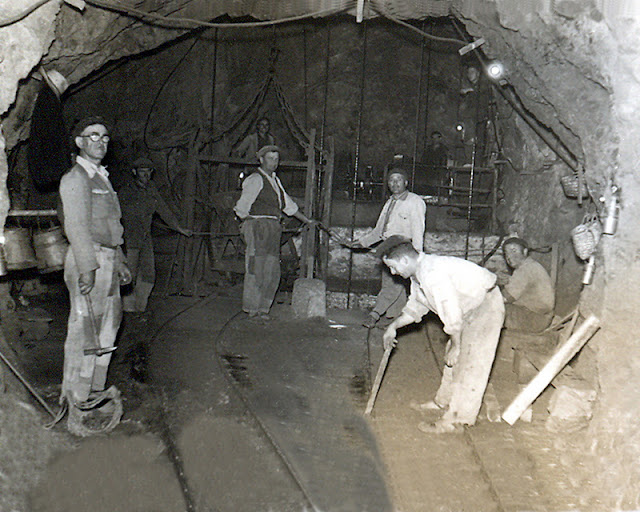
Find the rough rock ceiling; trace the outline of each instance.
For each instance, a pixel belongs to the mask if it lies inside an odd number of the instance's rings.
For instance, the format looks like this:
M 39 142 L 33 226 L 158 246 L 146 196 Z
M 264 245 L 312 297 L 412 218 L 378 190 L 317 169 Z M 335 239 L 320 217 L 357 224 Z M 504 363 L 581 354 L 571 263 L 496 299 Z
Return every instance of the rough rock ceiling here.
M 276 20 L 305 15 L 325 16 L 341 12 L 346 12 L 355 15 L 360 2 L 356 0 L 218 0 L 214 2 L 207 0 L 178 0 L 174 2 L 164 2 L 157 0 L 144 0 L 136 3 L 136 8 L 143 11 L 172 11 L 174 17 L 188 15 L 192 18 L 205 21 L 227 15 L 233 18 L 248 16 L 263 20 Z M 421 19 L 427 17 L 447 16 L 450 12 L 452 0 L 364 0 L 364 17 L 382 14 L 403 19 Z M 87 3 L 96 5 L 107 4 L 106 0 L 99 0 Z

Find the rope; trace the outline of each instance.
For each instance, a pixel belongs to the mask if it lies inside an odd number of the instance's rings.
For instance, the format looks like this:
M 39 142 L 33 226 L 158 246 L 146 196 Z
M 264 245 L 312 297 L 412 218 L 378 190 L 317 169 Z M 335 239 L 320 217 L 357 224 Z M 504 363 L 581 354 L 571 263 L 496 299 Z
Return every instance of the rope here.
M 349 1 L 346 5 L 335 9 L 329 9 L 306 14 L 273 20 L 257 22 L 229 23 L 213 23 L 191 18 L 174 17 L 170 17 L 145 11 L 103 0 L 85 0 L 87 4 L 97 8 L 118 13 L 122 15 L 135 18 L 143 23 L 177 29 L 188 29 L 196 27 L 223 28 L 252 28 L 268 26 L 303 20 L 312 18 L 321 17 L 338 14 L 347 11 L 352 8 L 355 3 L 353 0 Z

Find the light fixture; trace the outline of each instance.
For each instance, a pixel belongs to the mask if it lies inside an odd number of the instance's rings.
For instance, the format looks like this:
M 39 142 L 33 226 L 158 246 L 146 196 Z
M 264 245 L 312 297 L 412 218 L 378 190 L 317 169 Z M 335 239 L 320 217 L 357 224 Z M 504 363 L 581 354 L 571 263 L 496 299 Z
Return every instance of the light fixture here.
M 503 64 L 499 61 L 494 61 L 489 63 L 486 67 L 486 72 L 489 78 L 494 81 L 501 85 L 505 85 L 507 82 L 505 76 L 505 69 Z

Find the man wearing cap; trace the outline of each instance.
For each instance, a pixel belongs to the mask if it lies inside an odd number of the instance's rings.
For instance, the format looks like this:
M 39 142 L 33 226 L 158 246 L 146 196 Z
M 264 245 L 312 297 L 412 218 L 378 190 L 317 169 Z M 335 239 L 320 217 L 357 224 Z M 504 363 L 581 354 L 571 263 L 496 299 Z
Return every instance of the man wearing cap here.
M 541 264 L 529 256 L 529 250 L 526 241 L 518 237 L 510 237 L 503 242 L 503 251 L 506 262 L 514 271 L 502 289 L 506 308 L 505 328 L 531 332 L 539 332 L 548 327 L 552 320 L 555 303 L 555 291 L 550 276 Z
M 185 236 L 191 236 L 191 231 L 182 228 L 173 212 L 158 191 L 151 178 L 156 167 L 149 157 L 141 156 L 134 161 L 132 172 L 135 179 L 119 191 L 119 195 L 122 211 L 122 218 L 124 226 L 124 236 L 127 259 L 132 275 L 132 289 L 123 295 L 123 308 L 125 312 L 141 313 L 146 310 L 149 298 L 155 282 L 155 266 L 151 228 L 153 216 L 157 213 L 162 220 L 172 229 Z
M 296 218 L 306 224 L 316 223 L 300 212 L 297 205 L 284 189 L 276 173 L 280 157 L 280 149 L 272 144 L 261 148 L 256 155 L 260 162 L 259 168 L 243 181 L 241 196 L 234 207 L 234 211 L 241 220 L 241 231 L 246 245 L 245 254 L 245 269 L 243 295 L 243 309 L 251 319 L 269 320 L 269 312 L 280 282 L 280 255 L 281 223 L 282 213 Z
M 409 239 L 416 251 L 422 251 L 424 242 L 426 207 L 424 200 L 419 196 L 407 190 L 408 181 L 408 173 L 403 168 L 393 168 L 388 174 L 388 185 L 392 195 L 384 204 L 374 229 L 351 244 L 351 248 L 369 247 L 393 235 L 400 235 Z M 399 314 L 406 302 L 406 290 L 404 281 L 396 276 L 392 276 L 385 266 L 382 271 L 381 288 L 376 298 L 376 303 L 370 314 L 363 324 L 366 328 L 372 328 L 385 313 L 388 318 L 394 318 Z
M 73 405 L 87 401 L 91 392 L 104 391 L 111 354 L 95 355 L 85 355 L 85 349 L 112 348 L 120 325 L 122 314 L 120 294 L 120 285 L 130 282 L 131 276 L 122 251 L 123 229 L 120 220 L 121 214 L 118 198 L 112 187 L 106 169 L 100 164 L 106 154 L 109 140 L 109 129 L 101 117 L 89 117 L 80 121 L 73 130 L 74 141 L 78 149 L 75 165 L 61 178 L 60 191 L 64 229 L 71 246 L 65 258 L 64 275 L 70 298 L 70 310 L 65 348 L 64 370 L 61 399 L 67 399 Z
M 504 319 L 504 305 L 502 296 L 496 284 L 496 275 L 484 268 L 461 258 L 432 255 L 417 251 L 408 239 L 393 235 L 382 243 L 376 251 L 393 274 L 410 280 L 411 292 L 408 300 L 400 315 L 387 328 L 383 336 L 384 348 L 388 349 L 396 345 L 397 329 L 420 321 L 430 310 L 438 315 L 444 325 L 444 330 L 450 337 L 447 347 L 441 383 L 434 400 L 415 406 L 420 410 L 434 410 L 443 412 L 441 418 L 433 424 L 421 423 L 417 427 L 425 433 L 441 433 L 454 431 L 458 426 L 475 424 L 488 381 Z

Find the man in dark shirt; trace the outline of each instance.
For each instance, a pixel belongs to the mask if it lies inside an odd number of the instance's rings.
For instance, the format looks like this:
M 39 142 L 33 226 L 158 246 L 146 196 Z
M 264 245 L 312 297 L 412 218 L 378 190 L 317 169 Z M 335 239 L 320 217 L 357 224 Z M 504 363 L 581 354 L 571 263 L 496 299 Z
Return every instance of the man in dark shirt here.
M 146 157 L 140 157 L 134 161 L 132 170 L 135 180 L 120 190 L 119 195 L 121 205 L 124 228 L 124 236 L 127 258 L 132 274 L 132 289 L 123 296 L 123 307 L 125 312 L 143 312 L 147 309 L 148 300 L 155 283 L 155 264 L 151 231 L 151 225 L 154 214 L 158 214 L 169 227 L 185 236 L 191 236 L 191 232 L 181 227 L 175 215 L 164 200 L 151 180 L 155 167 L 152 161 Z

